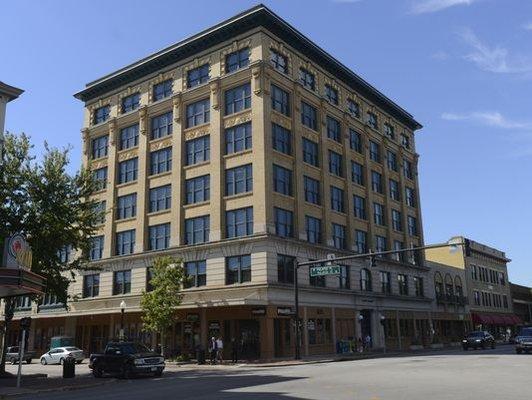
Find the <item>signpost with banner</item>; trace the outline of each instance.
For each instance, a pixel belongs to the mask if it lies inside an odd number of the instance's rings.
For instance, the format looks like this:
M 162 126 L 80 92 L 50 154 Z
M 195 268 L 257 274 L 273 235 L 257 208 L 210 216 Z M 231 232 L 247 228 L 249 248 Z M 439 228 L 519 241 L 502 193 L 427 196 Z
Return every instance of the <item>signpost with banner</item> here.
M 324 266 L 319 266 L 311 267 L 309 268 L 311 277 L 319 276 L 332 275 L 340 275 L 341 273 L 341 266 L 335 265 L 326 265 Z

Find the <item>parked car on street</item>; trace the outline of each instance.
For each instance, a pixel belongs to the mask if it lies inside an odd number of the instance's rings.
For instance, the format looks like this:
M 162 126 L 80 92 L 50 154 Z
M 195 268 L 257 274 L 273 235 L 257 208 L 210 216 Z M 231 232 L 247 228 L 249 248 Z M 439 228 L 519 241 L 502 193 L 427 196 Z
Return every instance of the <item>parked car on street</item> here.
M 495 339 L 489 332 L 485 331 L 473 331 L 468 334 L 462 341 L 462 348 L 466 351 L 470 348 L 476 349 L 480 348 L 485 349 L 489 347 L 494 350 L 496 344 Z
M 103 354 L 91 354 L 89 361 L 89 368 L 91 368 L 94 376 L 98 378 L 106 374 L 115 374 L 127 379 L 138 374 L 152 374 L 157 377 L 162 375 L 165 365 L 164 358 L 159 354 L 150 350 L 142 344 L 134 342 L 110 342 L 107 345 Z
M 7 348 L 6 359 L 8 361 L 12 364 L 16 364 L 19 360 L 19 355 L 20 350 L 19 346 L 11 346 Z M 25 351 L 23 359 L 27 364 L 30 364 L 32 360 L 35 356 L 35 352 L 31 351 Z
M 522 328 L 518 335 L 516 336 L 515 341 L 515 350 L 517 354 L 525 353 L 529 353 L 532 349 L 532 327 L 525 327 L 527 328 Z
M 84 353 L 81 349 L 73 346 L 69 346 L 67 347 L 57 347 L 51 349 L 40 357 L 40 361 L 42 365 L 53 364 L 63 364 L 64 360 L 68 357 L 72 357 L 75 359 L 76 363 L 80 364 L 83 360 L 85 358 Z

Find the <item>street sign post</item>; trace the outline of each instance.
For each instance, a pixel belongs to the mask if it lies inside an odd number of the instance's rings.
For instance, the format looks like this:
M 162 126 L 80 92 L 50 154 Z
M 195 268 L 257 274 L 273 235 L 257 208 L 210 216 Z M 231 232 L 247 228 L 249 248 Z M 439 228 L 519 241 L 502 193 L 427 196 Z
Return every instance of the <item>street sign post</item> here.
M 341 273 L 341 267 L 337 265 L 326 265 L 324 266 L 320 266 L 310 267 L 310 276 L 313 277 L 317 276 L 334 275 L 340 275 Z

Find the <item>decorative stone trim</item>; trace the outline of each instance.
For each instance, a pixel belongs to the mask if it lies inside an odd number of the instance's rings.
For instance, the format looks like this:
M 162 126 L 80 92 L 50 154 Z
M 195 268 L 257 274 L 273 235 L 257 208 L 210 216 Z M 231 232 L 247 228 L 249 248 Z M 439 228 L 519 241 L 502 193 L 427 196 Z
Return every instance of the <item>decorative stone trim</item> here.
M 154 86 L 162 82 L 166 81 L 170 79 L 172 80 L 172 89 L 174 89 L 174 85 L 177 77 L 177 71 L 168 71 L 164 73 L 159 73 L 156 77 L 149 81 L 148 86 L 148 102 L 151 103 L 153 102 L 153 90 Z
M 248 48 L 249 60 L 251 64 L 251 38 L 246 40 L 238 41 L 232 41 L 231 45 L 221 50 L 220 55 L 220 75 L 226 75 L 226 56 L 232 53 L 243 49 L 247 47 Z
M 133 149 L 131 150 L 118 153 L 118 161 L 120 162 L 137 157 L 138 155 L 138 149 Z
M 342 100 L 344 96 L 343 97 L 342 89 L 336 82 L 334 79 L 330 79 L 326 76 L 324 77 L 323 92 L 323 96 L 325 99 L 325 85 L 329 85 L 330 86 L 336 90 L 338 94 L 338 106 L 342 107 L 340 106 L 343 104 Z
M 148 120 L 147 117 L 147 105 L 143 105 L 139 110 L 139 115 L 140 119 L 139 124 L 139 133 L 144 136 L 146 136 Z
M 116 144 L 117 134 L 117 124 L 116 117 L 114 117 L 109 120 L 109 133 L 110 143 L 111 145 L 115 145 Z
M 262 65 L 258 65 L 252 68 L 252 74 L 254 90 L 254 94 L 256 95 L 260 95 L 262 91 L 262 81 L 261 77 L 263 68 Z
M 273 112 L 271 114 L 271 121 L 276 124 L 281 126 L 286 129 L 291 130 L 292 128 L 292 123 L 291 119 L 277 113 Z
M 136 86 L 128 86 L 126 90 L 118 94 L 118 99 L 117 106 L 118 104 L 117 110 L 118 108 L 117 113 L 118 115 L 122 114 L 121 109 L 122 99 L 131 95 L 135 93 L 141 93 L 142 86 L 140 84 Z
M 196 129 L 193 129 L 185 132 L 184 135 L 185 140 L 189 140 L 204 136 L 209 134 L 209 128 L 211 128 L 207 125 L 208 126 L 202 126 Z
M 252 116 L 251 111 L 249 111 L 244 114 L 240 114 L 236 116 L 224 119 L 224 128 L 228 128 L 248 122 L 252 120 Z
M 194 60 L 182 68 L 182 89 L 183 91 L 187 89 L 188 89 L 187 83 L 188 79 L 187 81 L 188 72 L 205 64 L 209 64 L 209 75 L 210 77 L 212 67 L 211 56 L 212 55 L 209 55 L 202 58 L 194 58 Z
M 106 105 L 112 106 L 113 105 L 111 96 L 110 98 L 99 99 L 98 101 L 91 104 L 87 106 L 87 108 L 89 112 L 89 125 L 94 126 L 94 114 L 96 110 L 97 109 Z
M 172 98 L 173 110 L 173 118 L 176 123 L 180 123 L 179 122 L 181 118 L 181 92 L 175 94 Z
M 154 151 L 168 147 L 170 147 L 172 144 L 172 138 L 173 137 L 169 136 L 163 140 L 158 141 L 153 143 L 150 143 L 149 148 L 150 151 Z
M 83 155 L 88 156 L 89 146 L 89 139 L 90 141 L 89 134 L 89 129 L 87 128 L 83 128 L 82 130 L 81 128 L 81 133 L 83 145 L 82 152 Z
M 269 49 L 272 49 L 284 56 L 286 57 L 287 61 L 287 74 L 288 76 L 292 76 L 293 68 L 293 62 L 294 58 L 293 58 L 289 49 L 281 42 L 279 42 L 272 40 L 270 44 Z M 270 54 L 268 54 L 268 64 L 270 64 Z
M 109 166 L 108 165 L 108 159 L 106 158 L 95 161 L 91 161 L 90 164 L 90 166 L 91 170 L 95 170 Z
M 220 80 L 218 79 L 213 82 L 210 83 L 210 100 L 212 108 L 216 110 L 219 108 L 220 102 Z
M 299 83 L 299 68 L 303 68 L 305 69 L 314 75 L 315 82 L 315 88 L 314 92 L 316 92 L 320 86 L 320 76 L 319 72 L 315 69 L 310 61 L 302 59 L 299 59 L 299 67 L 297 73 L 296 79 Z M 305 88 L 309 91 L 311 89 Z

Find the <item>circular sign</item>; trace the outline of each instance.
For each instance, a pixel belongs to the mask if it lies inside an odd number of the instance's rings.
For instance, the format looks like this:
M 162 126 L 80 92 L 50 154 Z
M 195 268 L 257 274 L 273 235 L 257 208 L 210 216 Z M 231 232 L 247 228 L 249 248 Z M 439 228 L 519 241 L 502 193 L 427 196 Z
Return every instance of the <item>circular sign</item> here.
M 27 246 L 26 242 L 24 238 L 21 234 L 16 234 L 12 236 L 11 236 L 8 242 L 8 250 L 11 256 L 15 258 L 16 258 L 19 253 L 24 250 Z

